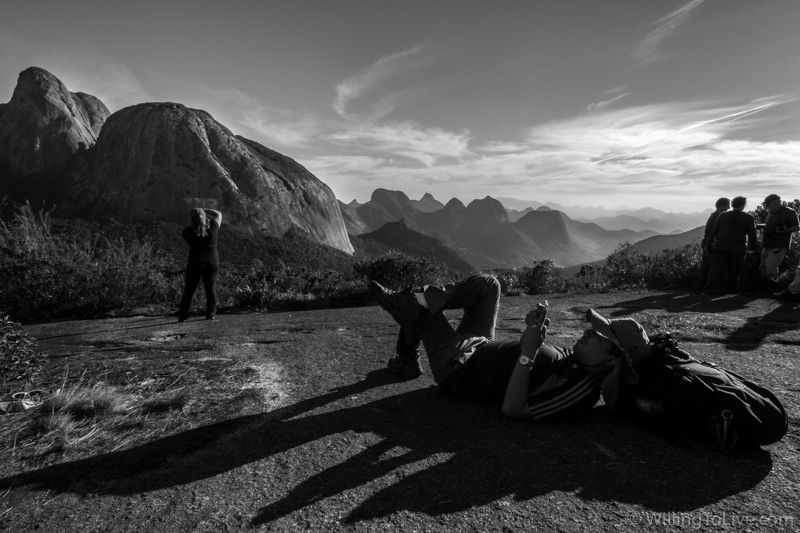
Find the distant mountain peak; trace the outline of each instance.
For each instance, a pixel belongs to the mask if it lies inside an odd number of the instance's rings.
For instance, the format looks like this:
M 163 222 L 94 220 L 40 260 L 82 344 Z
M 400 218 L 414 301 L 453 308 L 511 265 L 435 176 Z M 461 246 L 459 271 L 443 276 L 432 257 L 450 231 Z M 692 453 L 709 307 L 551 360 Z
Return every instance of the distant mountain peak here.
M 460 200 L 456 198 L 452 198 L 445 204 L 445 208 L 450 209 L 466 209 L 466 206 Z
M 390 201 L 397 202 L 410 203 L 411 201 L 409 197 L 405 193 L 401 191 L 397 191 L 380 188 L 374 190 L 371 196 L 371 201 L 384 201 L 390 198 Z

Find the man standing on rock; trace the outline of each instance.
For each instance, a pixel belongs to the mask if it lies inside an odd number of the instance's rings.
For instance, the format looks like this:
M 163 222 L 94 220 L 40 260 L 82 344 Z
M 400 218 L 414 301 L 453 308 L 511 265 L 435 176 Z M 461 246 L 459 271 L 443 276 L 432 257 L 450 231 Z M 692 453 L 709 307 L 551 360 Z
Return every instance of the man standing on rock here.
M 782 204 L 780 196 L 776 194 L 770 194 L 765 199 L 763 204 L 767 210 L 767 215 L 765 223 L 759 225 L 763 230 L 760 266 L 760 274 L 762 279 L 774 282 L 774 278 L 778 275 L 778 270 L 786 255 L 790 246 L 792 233 L 800 229 L 797 212 L 787 206 Z
M 701 242 L 702 257 L 701 264 L 696 285 L 696 290 L 701 290 L 705 288 L 708 282 L 708 275 L 711 269 L 711 253 L 708 246 L 709 242 L 708 237 L 717 219 L 720 214 L 727 211 L 730 207 L 730 199 L 723 197 L 717 200 L 715 204 L 715 211 L 709 217 L 705 226 L 703 238 Z
M 502 405 L 502 413 L 511 417 L 540 421 L 570 418 L 587 412 L 595 405 L 602 390 L 607 405 L 615 407 L 620 384 L 634 375 L 631 364 L 649 354 L 648 338 L 641 326 L 632 319 L 607 320 L 591 309 L 586 314 L 592 325 L 572 348 L 556 347 L 544 343 L 549 322 L 546 304 L 538 304 L 525 318 L 526 326 L 519 340 L 494 341 L 500 294 L 500 283 L 491 275 L 474 275 L 456 284 L 443 287 L 427 286 L 417 291 L 392 291 L 373 281 L 369 283 L 370 293 L 382 308 L 389 312 L 401 327 L 396 357 L 389 361 L 389 370 L 413 379 L 422 373 L 418 352 L 420 340 L 425 347 L 434 379 L 445 391 L 456 396 Z M 443 313 L 444 309 L 463 309 L 463 319 L 455 330 Z
M 757 245 L 755 222 L 752 215 L 744 211 L 746 204 L 746 197 L 737 196 L 731 202 L 732 210 L 722 213 L 718 216 L 708 237 L 707 244 L 711 252 L 711 289 L 718 293 L 728 293 L 737 291 L 739 276 L 746 253 L 755 253 Z

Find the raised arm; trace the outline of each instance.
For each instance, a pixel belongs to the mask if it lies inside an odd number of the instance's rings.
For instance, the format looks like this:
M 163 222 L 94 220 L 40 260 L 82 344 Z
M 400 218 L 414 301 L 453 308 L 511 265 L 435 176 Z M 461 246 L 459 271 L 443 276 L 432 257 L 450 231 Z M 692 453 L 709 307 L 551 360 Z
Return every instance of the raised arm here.
M 208 208 L 204 208 L 207 217 L 211 220 L 216 221 L 217 225 L 221 227 L 222 219 L 222 214 L 220 211 Z
M 529 312 L 525 317 L 526 327 L 522 334 L 520 341 L 521 345 L 521 355 L 513 370 L 506 389 L 502 410 L 503 415 L 516 418 L 527 418 L 531 415 L 528 403 L 530 376 L 533 363 L 546 336 L 547 328 L 550 322 L 547 316 L 547 305 L 538 303 L 535 309 Z

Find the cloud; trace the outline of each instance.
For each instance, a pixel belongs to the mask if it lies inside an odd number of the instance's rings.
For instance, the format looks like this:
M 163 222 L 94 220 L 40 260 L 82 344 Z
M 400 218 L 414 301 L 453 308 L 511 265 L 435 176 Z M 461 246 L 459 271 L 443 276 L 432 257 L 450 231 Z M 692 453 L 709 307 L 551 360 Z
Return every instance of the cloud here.
M 691 0 L 690 2 L 656 21 L 651 26 L 653 28 L 635 48 L 630 55 L 636 62 L 638 66 L 644 66 L 658 61 L 662 56 L 659 54 L 658 49 L 662 42 L 669 38 L 677 28 L 683 24 L 687 19 L 691 12 L 703 4 L 706 0 Z
M 400 72 L 406 71 L 423 63 L 418 55 L 426 48 L 423 44 L 382 57 L 355 75 L 338 82 L 335 87 L 335 97 L 332 105 L 337 114 L 343 118 L 353 120 L 376 120 L 384 117 L 393 111 L 397 104 L 419 90 L 419 88 L 408 88 L 388 91 L 367 107 L 367 112 L 356 113 L 351 110 L 352 104 L 370 92 L 378 85 Z
M 311 147 L 327 129 L 328 125 L 314 115 L 266 105 L 241 90 L 233 89 L 218 89 L 205 86 L 201 89 L 214 100 L 213 107 L 220 110 L 215 118 L 240 134 L 269 146 L 292 149 L 301 149 Z
M 456 133 L 437 128 L 424 128 L 413 122 L 394 122 L 379 125 L 367 124 L 359 124 L 328 134 L 325 139 L 341 147 L 357 147 L 362 150 L 390 155 L 399 155 L 418 162 L 427 167 L 431 166 L 443 159 L 465 157 L 469 155 L 470 134 L 466 131 Z
M 408 164 L 403 158 L 390 155 L 403 151 L 398 145 L 408 139 L 406 130 L 381 131 L 369 129 L 335 135 L 339 156 L 309 160 L 309 168 L 332 186 L 337 193 L 346 188 L 348 198 L 380 185 L 402 189 L 413 196 L 428 192 L 445 199 L 454 196 L 466 199 L 492 194 L 570 203 L 583 202 L 622 206 L 636 201 L 651 206 L 655 197 L 675 211 L 705 208 L 709 198 L 725 193 L 759 197 L 771 191 L 788 191 L 800 176 L 800 140 L 760 141 L 748 134 L 745 139 L 736 136 L 754 124 L 760 112 L 799 105 L 793 96 L 777 96 L 739 102 L 673 102 L 613 109 L 602 109 L 532 127 L 519 141 L 489 141 L 471 148 L 472 137 L 443 131 L 405 147 L 407 151 L 421 150 L 430 140 L 439 138 L 437 148 L 422 167 Z
M 612 104 L 632 94 L 630 91 L 626 91 L 625 88 L 617 88 L 605 92 L 606 99 L 591 103 L 587 107 L 587 111 L 592 112 L 604 110 Z

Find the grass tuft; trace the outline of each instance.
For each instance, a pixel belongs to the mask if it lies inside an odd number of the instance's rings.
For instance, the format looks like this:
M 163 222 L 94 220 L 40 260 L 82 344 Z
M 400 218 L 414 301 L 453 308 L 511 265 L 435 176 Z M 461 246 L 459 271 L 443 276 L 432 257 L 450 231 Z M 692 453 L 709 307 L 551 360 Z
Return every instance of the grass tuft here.
M 106 415 L 122 414 L 131 410 L 133 398 L 130 394 L 120 391 L 115 388 L 104 383 L 99 383 L 89 386 L 80 381 L 70 386 L 62 386 L 39 407 L 39 411 L 43 413 L 62 413 L 74 420 L 81 420 Z
M 183 390 L 178 390 L 169 392 L 146 400 L 139 405 L 139 411 L 143 414 L 153 414 L 164 413 L 170 411 L 181 411 L 186 405 L 189 399 L 187 393 Z

